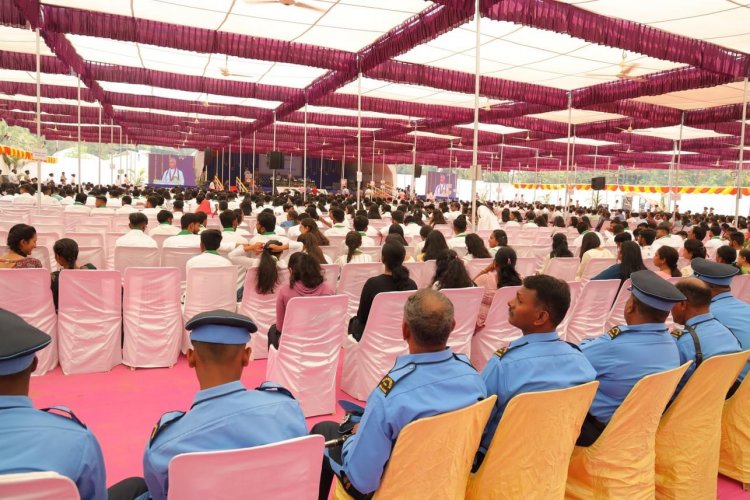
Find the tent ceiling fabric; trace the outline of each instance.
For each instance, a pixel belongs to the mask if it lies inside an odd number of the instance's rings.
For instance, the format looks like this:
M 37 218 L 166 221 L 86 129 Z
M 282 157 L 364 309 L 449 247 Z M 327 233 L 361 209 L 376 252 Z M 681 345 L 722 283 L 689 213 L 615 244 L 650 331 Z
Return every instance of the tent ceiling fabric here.
M 278 149 L 302 150 L 306 104 L 309 155 L 341 158 L 345 143 L 348 155 L 356 152 L 358 73 L 362 72 L 362 145 L 365 162 L 375 150 L 378 162 L 411 163 L 415 138 L 418 163 L 465 167 L 472 164 L 475 48 L 474 0 L 305 0 L 300 6 L 254 0 L 133 0 L 129 3 L 82 0 L 0 0 L 0 118 L 34 130 L 36 81 L 36 38 L 32 27 L 41 29 L 42 132 L 49 140 L 75 137 L 78 74 L 81 78 L 83 140 L 96 140 L 100 108 L 104 124 L 117 126 L 126 142 L 169 146 L 226 148 L 251 150 L 254 138 L 257 152 L 272 150 L 275 124 Z M 680 168 L 737 168 L 744 77 L 750 73 L 750 0 L 630 0 L 481 0 L 479 134 L 480 163 L 495 170 L 512 170 L 538 161 L 541 169 L 565 169 L 569 115 L 576 146 L 573 160 L 579 168 L 665 167 L 682 123 L 687 159 Z

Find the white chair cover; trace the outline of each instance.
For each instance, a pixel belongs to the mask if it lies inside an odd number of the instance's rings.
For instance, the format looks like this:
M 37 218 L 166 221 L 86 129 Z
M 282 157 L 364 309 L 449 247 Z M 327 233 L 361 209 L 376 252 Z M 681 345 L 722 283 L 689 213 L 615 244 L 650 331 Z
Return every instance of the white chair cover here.
M 114 269 L 122 273 L 129 267 L 159 267 L 159 252 L 157 248 L 134 247 L 116 247 L 114 250 Z
M 381 246 L 361 246 L 359 250 L 364 254 L 370 255 L 372 262 L 381 262 L 381 258 L 382 248 Z
M 344 341 L 344 362 L 340 389 L 356 399 L 365 400 L 381 379 L 392 367 L 397 357 L 408 352 L 407 344 L 403 339 L 402 326 L 404 305 L 409 296 L 414 295 L 413 291 L 380 293 L 376 295 L 360 343 L 348 335 Z
M 557 332 L 565 331 L 567 327 L 568 322 L 571 320 L 574 309 L 580 295 L 584 284 L 580 281 L 571 281 L 567 283 L 569 286 L 571 299 L 569 308 L 564 319 L 558 326 Z
M 311 435 L 276 443 L 244 449 L 209 452 L 190 453 L 178 455 L 171 460 L 168 469 L 169 481 L 168 500 L 236 499 L 251 497 L 261 499 L 288 500 L 317 500 L 324 443 L 324 438 L 319 435 Z
M 189 259 L 201 253 L 199 248 L 163 248 L 160 250 L 161 254 L 161 265 L 164 267 L 176 267 L 180 272 L 182 284 L 184 288 L 187 279 L 186 272 L 186 264 Z M 235 283 L 237 279 L 237 270 L 232 266 L 235 276 Z
M 484 269 L 488 266 L 491 265 L 494 260 L 493 258 L 475 258 L 464 262 L 468 274 L 471 279 L 473 279 Z
M 516 269 L 519 274 L 523 277 L 535 275 L 537 270 L 539 266 L 539 259 L 536 257 L 521 257 L 517 258 Z
M 610 310 L 617 294 L 620 283 L 619 279 L 601 280 L 590 281 L 585 284 L 575 304 L 571 306 L 572 311 L 571 316 L 564 329 L 559 329 L 560 337 L 569 342 L 580 344 L 584 338 L 596 337 L 606 332 L 606 326 L 607 316 L 605 312 Z
M 588 262 L 581 276 L 581 281 L 584 283 L 588 282 L 590 279 L 606 269 L 616 263 L 616 258 L 591 258 Z
M 262 295 L 257 293 L 256 287 L 257 277 L 257 268 L 251 268 L 247 271 L 244 285 L 243 298 L 238 312 L 253 319 L 258 328 L 257 332 L 252 334 L 250 343 L 253 359 L 266 359 L 268 354 L 268 339 L 267 334 L 269 329 L 276 319 L 276 299 L 279 288 L 289 283 L 289 269 L 279 269 L 279 282 L 273 293 Z
M 508 319 L 508 303 L 516 294 L 521 286 L 511 286 L 498 289 L 495 293 L 485 321 L 485 326 L 477 330 L 471 341 L 471 354 L 470 358 L 473 365 L 478 371 L 482 370 L 495 351 L 502 347 L 507 347 L 508 344 L 522 335 L 521 331 L 509 324 Z
M 347 297 L 340 295 L 318 297 L 295 297 L 290 300 L 285 313 L 283 333 L 280 338 L 279 350 L 270 347 L 265 379 L 279 384 L 291 391 L 300 404 L 306 417 L 336 413 L 336 374 L 341 346 L 346 330 L 346 319 Z
M 100 232 L 85 233 L 75 232 L 68 232 L 65 237 L 72 239 L 77 243 L 79 247 L 97 247 L 104 248 L 104 234 Z
M 630 278 L 624 281 L 610 310 L 605 324 L 604 331 L 607 331 L 616 326 L 626 324 L 624 316 L 624 307 L 631 294 L 630 290 L 631 284 Z
M 150 368 L 157 367 L 172 367 L 176 362 L 180 351 L 183 328 L 179 271 L 173 268 L 144 268 L 130 267 L 124 271 L 123 320 L 124 335 L 123 356 L 123 364 L 132 367 Z
M 577 257 L 570 257 L 566 258 L 560 257 L 550 259 L 544 272 L 546 274 L 567 282 L 574 281 L 575 277 L 580 261 Z
M 80 496 L 75 483 L 70 479 L 55 472 L 46 472 L 32 472 L 0 475 L 0 498 L 20 500 L 79 500 Z
M 331 259 L 331 262 L 333 262 L 337 259 L 340 254 L 341 256 L 341 251 L 340 247 L 331 245 L 329 246 L 321 246 L 320 249 L 324 255 Z
M 750 275 L 737 275 L 732 279 L 731 286 L 732 294 L 739 299 L 747 303 L 750 303 Z
M 30 256 L 36 258 L 40 260 L 43 268 L 49 272 L 52 270 L 50 255 L 51 255 L 50 250 L 45 246 L 38 246 L 31 252 Z M 56 262 L 55 267 L 56 269 Z
M 235 312 L 236 308 L 236 292 L 237 270 L 233 265 L 223 267 L 193 268 L 188 272 L 183 316 L 185 323 L 199 313 L 218 309 Z M 185 330 L 182 345 L 182 352 L 186 353 L 191 344 L 189 340 L 189 332 Z
M 155 234 L 149 236 L 156 241 L 158 248 L 162 248 L 165 240 L 174 235 L 162 234 Z
M 106 372 L 121 363 L 121 274 L 117 271 L 95 270 L 67 270 L 60 273 L 58 323 L 60 364 L 64 374 Z
M 484 292 L 482 288 L 475 287 L 473 288 L 445 289 L 440 291 L 449 298 L 454 306 L 454 317 L 456 322 L 456 326 L 451 333 L 447 345 L 456 353 L 464 354 L 469 358 L 471 351 L 471 345 Z
M 337 294 L 347 296 L 348 302 L 347 317 L 352 317 L 356 315 L 358 309 L 361 293 L 365 282 L 371 277 L 376 276 L 382 272 L 382 264 L 378 263 L 349 263 L 342 267 L 340 280 L 337 287 Z
M 322 264 L 321 267 L 325 277 L 325 280 L 332 290 L 336 290 L 338 280 L 341 269 L 337 264 Z
M 50 285 L 50 275 L 47 269 L 2 269 L 0 273 L 0 307 L 16 314 L 30 324 L 51 336 L 52 342 L 45 348 L 37 352 L 38 365 L 34 375 L 42 375 L 57 366 L 58 356 L 57 316 L 55 312 Z M 21 289 L 25 293 L 18 293 Z
M 423 262 L 408 262 L 403 264 L 409 271 L 410 278 L 416 282 L 418 288 L 423 288 L 431 286 L 435 271 L 436 262 L 433 260 Z
M 89 263 L 93 265 L 97 269 L 101 270 L 106 269 L 106 260 L 103 247 L 79 246 L 79 251 L 77 263 L 79 266 Z

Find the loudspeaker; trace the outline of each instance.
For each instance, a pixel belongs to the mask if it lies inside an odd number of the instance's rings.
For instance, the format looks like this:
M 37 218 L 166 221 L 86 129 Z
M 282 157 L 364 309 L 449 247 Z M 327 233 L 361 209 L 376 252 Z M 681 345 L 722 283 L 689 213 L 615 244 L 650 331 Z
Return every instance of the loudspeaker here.
M 415 164 L 415 175 L 414 173 L 415 178 L 417 178 L 421 177 L 422 171 L 422 165 L 417 164 L 416 166 Z
M 594 190 L 601 190 L 605 189 L 606 182 L 605 177 L 595 177 L 591 179 L 591 188 Z
M 204 151 L 204 166 L 207 166 L 212 164 L 214 160 L 214 155 L 215 153 L 213 149 L 209 147 L 206 147 Z
M 270 169 L 275 170 L 283 170 L 284 166 L 284 157 L 283 152 L 277 151 L 274 151 L 267 153 L 267 162 Z

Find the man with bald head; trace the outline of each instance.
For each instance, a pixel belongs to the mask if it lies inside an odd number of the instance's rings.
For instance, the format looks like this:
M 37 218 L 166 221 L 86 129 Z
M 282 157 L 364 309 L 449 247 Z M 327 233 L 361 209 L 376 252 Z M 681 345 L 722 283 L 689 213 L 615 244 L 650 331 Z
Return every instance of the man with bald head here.
M 733 353 L 741 350 L 739 342 L 730 330 L 719 322 L 710 311 L 712 292 L 710 286 L 697 278 L 687 278 L 682 280 L 675 285 L 686 298 L 672 307 L 672 313 L 675 323 L 685 325 L 683 330 L 676 330 L 671 333 L 676 342 L 679 352 L 681 365 L 689 360 L 693 362 L 678 385 L 675 395 L 676 396 L 699 365 L 708 358 L 718 355 Z
M 360 409 L 361 423 L 352 428 L 351 420 L 347 419 L 340 425 L 335 422 L 320 422 L 310 432 L 324 435 L 327 440 L 344 438 L 343 444 L 329 449 L 323 461 L 319 498 L 327 500 L 334 473 L 338 476 L 347 492 L 356 499 L 377 490 L 385 467 L 401 429 L 414 420 L 460 409 L 471 405 L 487 396 L 484 381 L 463 354 L 455 354 L 446 346 L 449 335 L 455 325 L 453 303 L 440 292 L 428 288 L 418 291 L 406 301 L 402 326 L 403 337 L 409 348 L 409 354 L 398 356 L 394 366 L 369 396 L 363 415 Z

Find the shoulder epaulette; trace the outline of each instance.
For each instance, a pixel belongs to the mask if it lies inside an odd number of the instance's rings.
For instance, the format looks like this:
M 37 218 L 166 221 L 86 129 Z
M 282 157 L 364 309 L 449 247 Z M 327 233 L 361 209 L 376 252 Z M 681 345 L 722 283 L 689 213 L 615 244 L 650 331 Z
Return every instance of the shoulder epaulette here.
M 386 397 L 390 393 L 394 386 L 401 380 L 402 380 L 415 371 L 417 367 L 417 363 L 410 363 L 396 369 L 393 369 L 379 382 L 378 387 Z
M 459 354 L 453 353 L 453 357 L 454 359 L 467 365 L 476 371 L 476 369 L 467 357 L 463 354 Z
M 508 348 L 507 347 L 504 347 L 500 348 L 494 353 L 497 357 L 501 358 L 508 352 Z
M 566 345 L 567 344 L 576 350 L 581 351 L 580 347 L 574 343 L 565 341 Z
M 608 331 L 608 334 L 611 339 L 615 339 L 617 337 L 621 334 L 621 330 L 620 327 L 616 326 L 617 327 L 614 327 Z
M 254 390 L 273 392 L 277 392 L 285 395 L 292 399 L 295 399 L 292 393 L 287 389 L 280 385 L 276 384 L 272 382 L 264 382 Z
M 676 339 L 680 339 L 685 333 L 685 331 L 681 330 L 673 330 L 673 331 L 669 333 Z
M 186 413 L 181 411 L 174 411 L 163 414 L 160 418 L 155 425 L 150 436 L 148 447 L 150 448 L 157 437 L 161 432 L 173 424 L 181 419 Z
M 50 407 L 41 409 L 41 411 L 47 412 L 47 413 L 71 420 L 79 425 L 86 430 L 87 426 L 68 408 L 63 406 L 54 406 Z

